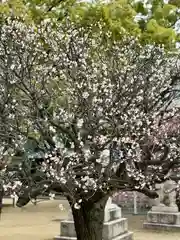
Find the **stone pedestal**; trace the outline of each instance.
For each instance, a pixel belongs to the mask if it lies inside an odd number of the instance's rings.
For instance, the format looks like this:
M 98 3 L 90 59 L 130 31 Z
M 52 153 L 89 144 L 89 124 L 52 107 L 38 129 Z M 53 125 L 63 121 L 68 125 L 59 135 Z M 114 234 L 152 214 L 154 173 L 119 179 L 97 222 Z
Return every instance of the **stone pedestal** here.
M 168 230 L 173 229 L 180 230 L 180 212 L 171 212 L 173 213 L 167 212 L 155 212 L 149 211 L 147 215 L 147 222 L 144 223 L 144 228 L 151 229 L 157 229 Z
M 111 198 L 110 198 L 107 203 L 105 209 L 104 217 L 103 236 L 102 240 L 133 240 L 133 233 L 128 231 L 128 226 L 127 219 L 121 217 L 121 208 L 119 208 L 116 204 L 112 204 L 112 202 Z M 54 238 L 56 240 L 77 240 L 76 235 L 73 219 L 68 219 L 68 220 L 62 221 L 61 224 L 61 235 Z M 71 214 L 69 215 L 70 217 L 68 218 L 71 218 Z
M 159 197 L 157 200 L 157 205 L 152 207 L 151 211 L 148 212 L 147 217 L 147 222 L 144 223 L 144 228 L 151 229 L 161 229 L 166 230 L 179 229 L 180 231 L 180 212 L 178 212 L 178 208 L 176 204 L 176 194 L 173 181 L 170 181 L 170 180 L 165 182 L 165 183 L 158 186 L 158 191 Z M 169 203 L 168 204 L 168 205 L 165 204 Z

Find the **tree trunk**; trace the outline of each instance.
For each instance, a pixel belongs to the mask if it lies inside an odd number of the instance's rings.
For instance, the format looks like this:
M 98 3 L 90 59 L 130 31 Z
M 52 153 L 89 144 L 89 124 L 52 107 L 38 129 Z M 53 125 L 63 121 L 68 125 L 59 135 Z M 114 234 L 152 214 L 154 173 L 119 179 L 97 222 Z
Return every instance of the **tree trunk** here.
M 104 219 L 104 210 L 106 202 L 108 198 L 109 197 L 105 197 L 94 203 L 89 201 L 85 202 L 82 202 L 81 207 L 80 209 L 75 209 L 72 205 L 72 212 L 74 220 L 75 228 L 77 236 L 77 240 L 102 240 L 103 225 Z
M 1 218 L 2 211 L 3 205 L 4 190 L 3 187 L 1 187 L 0 192 L 0 220 Z
M 180 210 L 180 191 L 178 189 L 176 192 L 176 203 L 178 207 L 179 212 Z

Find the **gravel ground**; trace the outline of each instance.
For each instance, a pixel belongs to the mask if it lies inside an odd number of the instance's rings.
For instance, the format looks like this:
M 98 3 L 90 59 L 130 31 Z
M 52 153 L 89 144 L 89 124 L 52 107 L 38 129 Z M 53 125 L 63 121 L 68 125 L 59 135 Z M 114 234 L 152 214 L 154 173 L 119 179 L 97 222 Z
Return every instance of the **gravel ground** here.
M 68 203 L 64 200 L 59 201 L 46 201 L 38 203 L 36 206 L 30 204 L 23 209 L 13 208 L 9 205 L 5 205 L 2 215 L 0 223 L 0 239 L 3 240 L 52 240 L 55 235 L 59 234 L 60 228 L 59 219 L 65 219 L 67 216 Z M 156 238 L 159 240 L 180 240 L 180 232 L 163 232 L 144 230 L 142 226 L 146 216 L 136 216 L 128 215 L 125 217 L 128 217 L 129 229 L 134 232 L 134 240 L 156 240 Z M 59 210 L 59 204 L 63 204 L 64 210 Z

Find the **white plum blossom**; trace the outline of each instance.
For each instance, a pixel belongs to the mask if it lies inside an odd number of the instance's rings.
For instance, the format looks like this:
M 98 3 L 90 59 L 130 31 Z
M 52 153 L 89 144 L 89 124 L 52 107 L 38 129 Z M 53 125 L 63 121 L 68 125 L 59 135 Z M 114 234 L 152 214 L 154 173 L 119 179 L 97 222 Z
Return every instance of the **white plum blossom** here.
M 75 203 L 74 206 L 75 209 L 80 209 L 82 207 L 77 203 Z
M 77 123 L 77 127 L 80 128 L 83 126 L 84 119 L 83 121 L 83 119 L 79 119 Z
M 29 27 L 15 20 L 4 23 L 1 30 L 0 51 L 2 58 L 0 62 L 0 96 L 2 107 L 0 136 L 1 140 L 1 156 L 16 154 L 16 149 L 22 149 L 27 139 L 32 139 L 37 145 L 36 149 L 43 151 L 43 161 L 37 170 L 44 176 L 36 181 L 28 175 L 26 184 L 17 176 L 13 178 L 12 184 L 7 182 L 7 178 L 3 178 L 4 188 L 18 192 L 24 187 L 27 191 L 27 186 L 33 188 L 41 186 L 40 192 L 46 190 L 53 190 L 61 192 L 67 196 L 77 210 L 85 202 L 98 197 L 109 195 L 116 190 L 137 190 L 151 196 L 151 189 L 157 181 L 164 181 L 171 166 L 179 157 L 179 119 L 180 113 L 178 107 L 171 108 L 172 102 L 180 97 L 175 85 L 179 85 L 179 64 L 178 56 L 167 56 L 165 49 L 155 45 L 141 45 L 138 40 L 126 35 L 121 41 L 113 40 L 113 44 L 104 44 L 104 39 L 99 32 L 87 35 L 86 28 L 78 27 L 68 19 L 65 23 L 60 21 L 55 28 L 53 24 L 45 21 L 39 28 Z M 111 32 L 106 32 L 104 38 L 111 39 Z M 12 149 L 7 155 L 7 149 Z M 149 9 L 148 1 L 145 1 Z M 38 40 L 43 38 L 45 42 Z M 55 197 L 51 193 L 49 197 Z M 12 63 L 7 66 L 8 61 Z M 20 169 L 23 171 L 23 164 Z
M 87 97 L 88 99 L 89 93 L 88 92 L 83 92 L 82 97 L 86 99 Z
M 49 194 L 50 200 L 54 200 L 55 196 L 55 194 L 53 193 L 51 193 Z

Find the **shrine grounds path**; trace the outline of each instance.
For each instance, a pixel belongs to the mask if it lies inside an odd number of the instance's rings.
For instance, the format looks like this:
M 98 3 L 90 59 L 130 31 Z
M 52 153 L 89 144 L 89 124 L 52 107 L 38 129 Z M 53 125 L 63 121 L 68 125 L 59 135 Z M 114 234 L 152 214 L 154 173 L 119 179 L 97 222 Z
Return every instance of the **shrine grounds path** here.
M 59 234 L 60 230 L 60 226 L 59 219 L 65 219 L 67 216 L 68 203 L 64 200 L 45 201 L 39 203 L 35 206 L 31 204 L 22 209 L 14 208 L 8 204 L 7 205 L 7 199 L 5 202 L 6 204 L 4 208 L 0 222 L 0 240 L 52 240 L 54 236 Z M 162 232 L 145 230 L 141 227 L 146 216 L 136 216 L 128 215 L 129 229 L 134 232 L 134 240 L 180 240 L 180 232 Z M 63 204 L 64 210 L 59 210 L 59 204 Z

